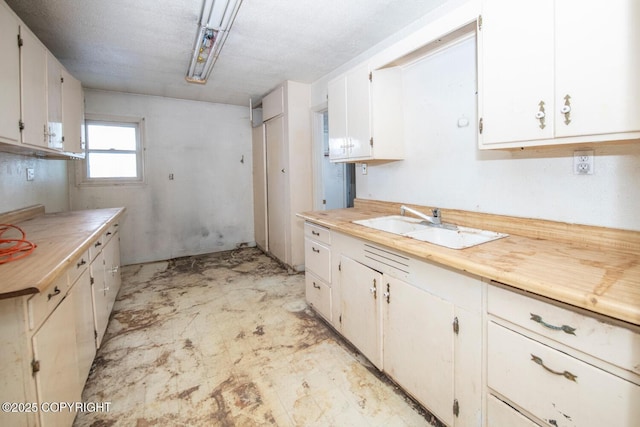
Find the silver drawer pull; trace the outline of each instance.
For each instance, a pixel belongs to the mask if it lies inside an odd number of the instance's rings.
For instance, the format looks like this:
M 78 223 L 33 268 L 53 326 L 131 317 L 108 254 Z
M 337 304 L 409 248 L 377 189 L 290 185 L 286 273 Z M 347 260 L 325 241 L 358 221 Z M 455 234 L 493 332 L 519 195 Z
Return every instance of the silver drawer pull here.
M 313 283 L 313 287 L 317 289 L 321 289 L 321 287 L 314 282 Z
M 562 372 L 556 371 L 544 365 L 544 364 L 543 360 L 539 357 L 532 354 L 531 355 L 531 360 L 533 361 L 537 364 L 541 366 L 547 371 L 553 374 L 562 376 L 569 380 L 576 382 L 576 380 L 577 376 L 567 371 L 566 370 Z
M 320 253 L 320 250 L 313 247 L 312 246 L 312 251 L 316 253 Z
M 61 293 L 60 289 L 56 286 L 54 288 L 54 292 L 49 294 L 48 295 L 48 300 L 52 299 L 55 296 L 59 295 Z
M 541 316 L 540 316 L 536 314 L 530 313 L 531 318 L 529 319 L 535 322 L 536 322 L 549 329 L 558 331 L 560 330 L 568 334 L 575 335 L 576 328 L 571 327 L 566 325 L 558 326 L 552 325 L 547 323 L 542 320 Z
M 312 229 L 312 234 L 316 236 L 320 236 L 320 233 L 313 230 Z

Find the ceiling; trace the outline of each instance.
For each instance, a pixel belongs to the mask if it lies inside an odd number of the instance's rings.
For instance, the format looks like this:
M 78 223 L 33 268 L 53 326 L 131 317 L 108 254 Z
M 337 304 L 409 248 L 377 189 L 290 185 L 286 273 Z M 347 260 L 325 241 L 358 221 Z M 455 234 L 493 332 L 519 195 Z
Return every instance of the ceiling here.
M 447 0 L 243 0 L 220 56 L 206 85 L 189 84 L 184 79 L 191 56 L 203 0 L 4 0 L 74 76 L 82 81 L 83 87 L 248 106 L 249 98 L 258 99 L 284 80 L 311 83 L 413 22 Z

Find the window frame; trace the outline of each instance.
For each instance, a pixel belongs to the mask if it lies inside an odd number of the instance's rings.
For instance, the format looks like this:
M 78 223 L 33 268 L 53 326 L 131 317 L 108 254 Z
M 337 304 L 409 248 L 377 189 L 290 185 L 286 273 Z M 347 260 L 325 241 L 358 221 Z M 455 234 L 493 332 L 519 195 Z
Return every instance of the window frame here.
M 145 183 L 144 163 L 144 154 L 145 150 L 144 146 L 145 136 L 144 125 L 145 119 L 142 117 L 136 117 L 105 115 L 90 114 L 85 114 L 84 129 L 86 137 L 85 150 L 85 156 L 81 163 L 81 167 L 76 167 L 77 182 L 82 186 L 109 185 L 140 185 Z M 89 152 L 118 153 L 133 153 L 133 150 L 105 150 L 101 149 L 91 150 L 89 138 L 88 126 L 92 124 L 100 124 L 102 123 L 115 126 L 122 125 L 122 127 L 134 127 L 136 130 L 136 161 L 138 173 L 136 177 L 115 177 L 93 178 L 89 177 Z

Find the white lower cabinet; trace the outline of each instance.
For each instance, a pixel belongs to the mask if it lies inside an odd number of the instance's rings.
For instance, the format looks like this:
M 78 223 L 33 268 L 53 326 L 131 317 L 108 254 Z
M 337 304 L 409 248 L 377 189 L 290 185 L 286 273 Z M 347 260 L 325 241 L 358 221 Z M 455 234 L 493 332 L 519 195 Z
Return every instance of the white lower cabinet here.
M 487 363 L 488 408 L 487 421 L 490 426 L 504 425 L 497 420 L 510 419 L 521 421 L 509 425 L 531 425 L 521 419 L 526 416 L 533 423 L 556 426 L 611 426 L 630 427 L 640 425 L 640 376 L 637 372 L 640 365 L 640 334 L 637 327 L 623 325 L 602 317 L 595 318 L 582 311 L 530 296 L 499 286 L 490 285 L 488 289 Z M 509 404 L 509 411 L 502 406 L 495 400 L 500 400 Z
M 382 360 L 381 323 L 379 298 L 382 298 L 382 274 L 343 255 L 340 262 L 341 306 L 341 331 L 344 336 L 361 351 L 364 356 L 379 369 L 383 369 Z
M 482 284 L 479 278 L 425 261 L 420 261 L 388 249 L 339 233 L 331 232 L 332 261 L 337 265 L 331 270 L 339 272 L 332 282 L 333 301 L 339 301 L 339 310 L 334 312 L 334 326 L 348 340 L 374 365 L 385 373 L 445 424 L 452 426 L 482 426 Z
M 32 338 L 33 352 L 33 369 L 39 403 L 40 425 L 43 427 L 71 425 L 76 414 L 75 411 L 48 409 L 45 405 L 60 402 L 77 402 L 81 400 L 81 394 L 84 382 L 80 382 L 77 368 L 78 364 L 74 312 L 74 293 L 69 293 Z
M 450 425 L 454 425 L 454 415 L 452 409 L 454 398 L 454 330 L 451 323 L 455 317 L 453 304 L 407 283 L 392 277 L 385 276 L 382 285 L 383 340 L 384 356 L 384 371 L 442 421 Z
M 95 320 L 96 340 L 98 349 L 102 343 L 112 309 L 121 284 L 119 269 L 120 265 L 119 244 L 119 234 L 113 232 L 110 236 L 103 236 L 101 250 L 97 255 L 91 265 L 91 271 L 93 302 Z
M 78 373 L 81 384 L 85 382 L 88 376 L 91 366 L 96 354 L 96 333 L 94 319 L 92 291 L 92 287 L 90 279 L 90 273 L 87 268 L 78 279 L 73 287 L 72 293 L 74 294 L 75 310 L 76 340 L 78 360 Z

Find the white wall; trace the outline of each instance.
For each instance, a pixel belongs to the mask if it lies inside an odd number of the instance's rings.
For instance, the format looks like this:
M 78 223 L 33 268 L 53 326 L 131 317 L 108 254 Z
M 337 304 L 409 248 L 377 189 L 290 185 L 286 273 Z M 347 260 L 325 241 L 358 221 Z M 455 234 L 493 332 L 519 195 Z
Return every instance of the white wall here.
M 232 249 L 243 243 L 254 244 L 252 188 L 251 128 L 248 115 L 248 108 L 235 106 L 111 92 L 89 90 L 85 92 L 87 113 L 137 117 L 145 117 L 145 185 L 77 187 L 72 176 L 70 195 L 73 209 L 80 209 L 125 206 L 128 212 L 121 228 L 121 255 L 123 264 L 129 264 Z M 174 174 L 174 180 L 169 180 L 169 174 Z
M 0 213 L 17 209 L 36 204 L 41 204 L 45 206 L 45 212 L 57 212 L 69 210 L 69 198 L 67 182 L 67 161 L 30 157 L 5 153 L 0 153 Z M 26 168 L 34 168 L 35 178 L 32 182 L 26 180 Z
M 356 168 L 356 197 L 418 204 L 483 212 L 636 230 L 640 229 L 640 144 L 587 144 L 554 148 L 529 149 L 521 151 L 480 151 L 477 147 L 475 124 L 477 120 L 475 38 L 433 55 L 405 68 L 405 160 L 379 165 L 369 165 L 368 175 L 362 176 L 360 167 Z M 419 42 L 448 27 L 452 29 L 467 23 L 477 4 L 472 1 L 450 14 L 439 12 L 437 16 L 423 18 L 424 26 L 392 45 L 384 42 L 367 53 L 368 57 L 360 57 L 347 65 L 354 65 L 358 62 L 385 63 L 379 58 L 389 58 L 389 52 L 403 51 L 398 46 L 419 46 Z M 595 174 L 588 176 L 573 175 L 573 151 L 582 148 L 595 149 Z M 315 103 L 323 100 L 328 81 L 338 74 L 334 72 L 311 85 Z M 468 119 L 468 127 L 457 127 L 460 118 Z
M 366 177 L 356 167 L 357 197 L 428 205 L 449 208 L 628 229 L 640 230 L 640 144 L 585 144 L 578 147 L 543 148 L 518 151 L 479 151 L 476 145 L 476 60 L 475 37 L 453 47 L 430 56 L 404 70 L 405 124 L 405 160 L 369 167 Z M 573 170 L 573 151 L 580 148 L 595 149 L 594 175 L 574 175 Z M 469 126 L 458 127 L 459 119 L 468 120 Z

